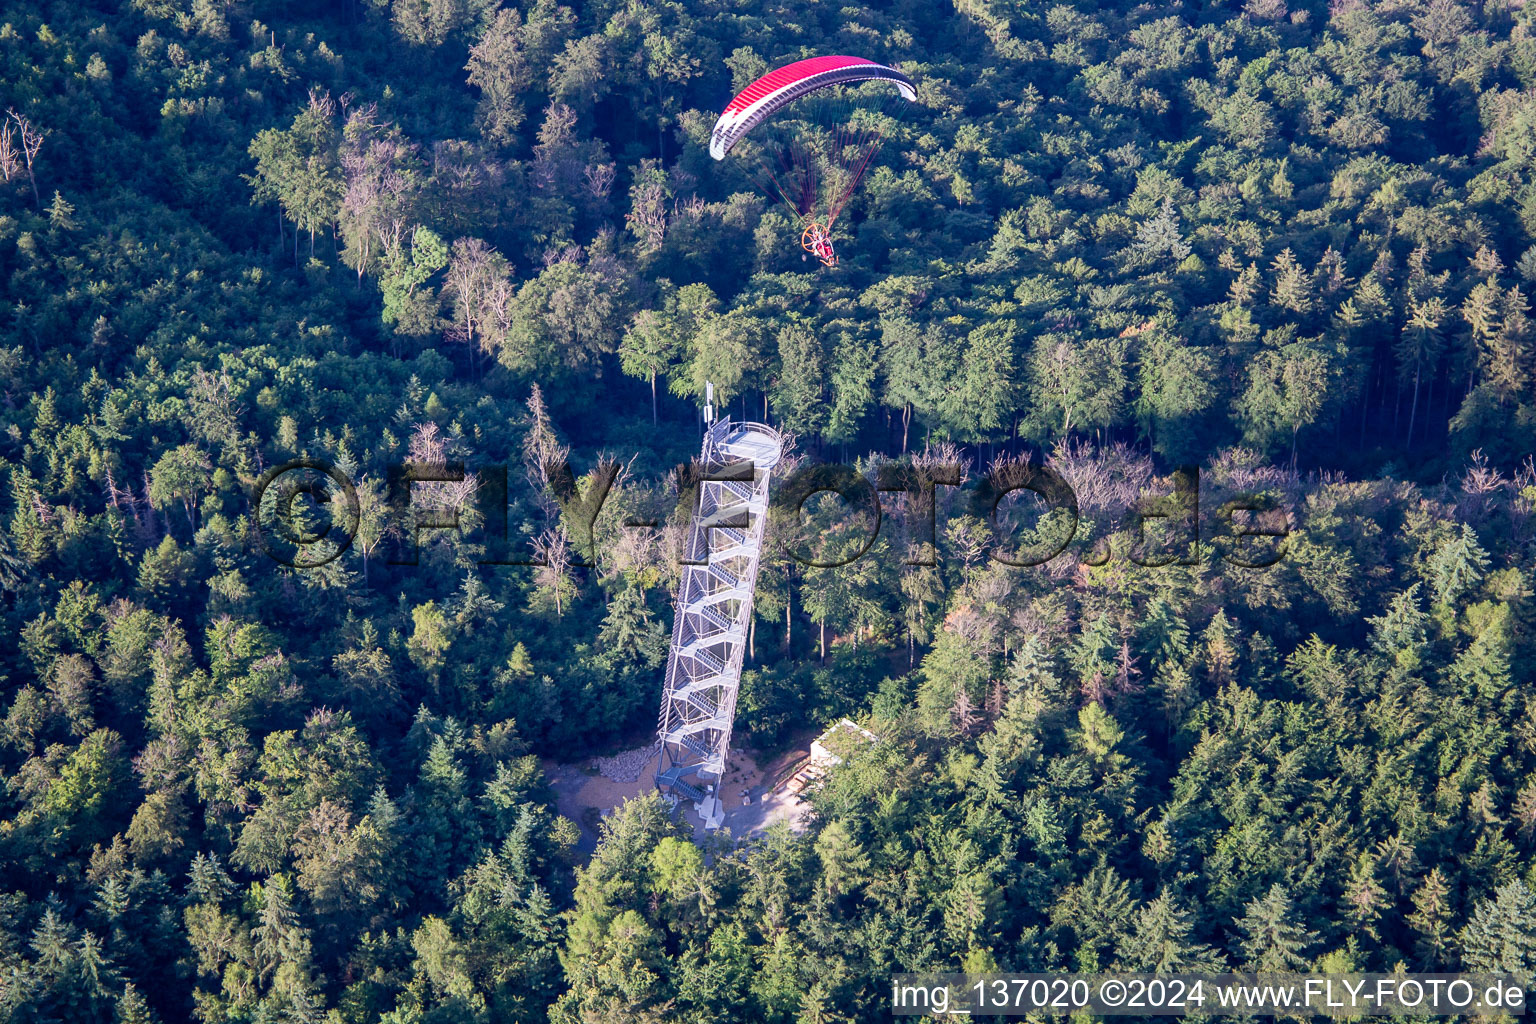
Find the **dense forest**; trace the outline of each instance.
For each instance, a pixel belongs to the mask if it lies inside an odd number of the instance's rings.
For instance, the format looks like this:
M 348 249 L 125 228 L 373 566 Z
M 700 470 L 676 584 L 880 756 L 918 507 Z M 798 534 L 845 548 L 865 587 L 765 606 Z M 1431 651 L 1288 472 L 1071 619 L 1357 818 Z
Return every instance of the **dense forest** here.
M 1536 7 L 1513 0 L 1267 0 L 829 5 L 800 0 L 339 0 L 0 2 L 0 633 L 0 993 L 7 1022 L 432 1024 L 885 1020 L 892 971 L 1482 968 L 1536 976 L 1536 333 Z M 935 545 L 900 493 L 864 557 L 818 569 L 778 551 L 759 577 L 754 645 L 737 712 L 737 743 L 771 752 L 848 715 L 881 738 L 826 779 L 808 829 L 695 842 L 655 794 L 623 805 L 588 858 L 540 767 L 645 741 L 654 723 L 677 571 L 677 465 L 696 453 L 705 381 L 725 410 L 793 434 L 796 464 L 847 462 L 868 475 L 959 460 L 967 480 L 1033 458 L 1072 484 L 1082 519 L 1072 546 L 1041 567 L 1013 568 L 961 489 L 938 487 Z M 709 159 L 710 125 L 731 94 L 773 66 L 820 53 L 858 53 L 900 68 L 919 88 L 836 229 L 838 267 L 803 259 L 799 227 L 757 190 L 739 161 Z M 295 459 L 325 460 L 357 484 L 356 539 L 340 557 L 287 566 L 269 556 L 250 497 L 263 472 Z M 1195 559 L 1133 558 L 1182 538 L 1137 521 L 1182 465 L 1199 466 L 1203 525 Z M 469 476 L 416 486 L 413 501 L 461 526 L 422 532 L 414 566 L 386 491 L 392 464 L 465 462 Z M 1259 494 L 1287 521 L 1274 566 L 1241 568 L 1223 502 Z M 867 542 L 872 517 L 824 498 L 770 528 L 846 554 Z M 507 544 L 535 566 L 490 566 L 484 495 L 506 466 Z M 338 503 L 295 500 L 277 515 L 318 537 Z M 589 531 L 570 510 L 608 472 L 615 483 Z M 1002 519 L 1019 536 L 1048 529 L 1016 495 Z

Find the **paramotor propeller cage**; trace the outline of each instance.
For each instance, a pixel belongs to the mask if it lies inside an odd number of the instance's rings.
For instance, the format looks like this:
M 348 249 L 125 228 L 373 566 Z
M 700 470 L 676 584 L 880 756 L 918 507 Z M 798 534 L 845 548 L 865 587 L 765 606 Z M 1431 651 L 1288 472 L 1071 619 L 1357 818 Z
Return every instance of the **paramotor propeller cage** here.
M 801 242 L 802 248 L 813 254 L 826 266 L 834 268 L 837 264 L 837 258 L 828 228 L 813 219 L 803 230 Z

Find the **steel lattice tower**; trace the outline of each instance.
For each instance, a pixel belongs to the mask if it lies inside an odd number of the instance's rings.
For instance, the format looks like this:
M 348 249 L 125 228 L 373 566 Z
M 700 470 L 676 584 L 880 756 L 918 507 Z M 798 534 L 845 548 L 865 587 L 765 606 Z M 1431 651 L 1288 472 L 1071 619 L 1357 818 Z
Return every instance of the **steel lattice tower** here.
M 698 503 L 688 529 L 658 729 L 657 786 L 677 797 L 693 800 L 707 828 L 718 828 L 724 815 L 718 793 L 712 792 L 725 770 L 767 514 L 770 471 L 783 453 L 780 434 L 768 425 L 722 419 L 708 428 L 703 441 Z

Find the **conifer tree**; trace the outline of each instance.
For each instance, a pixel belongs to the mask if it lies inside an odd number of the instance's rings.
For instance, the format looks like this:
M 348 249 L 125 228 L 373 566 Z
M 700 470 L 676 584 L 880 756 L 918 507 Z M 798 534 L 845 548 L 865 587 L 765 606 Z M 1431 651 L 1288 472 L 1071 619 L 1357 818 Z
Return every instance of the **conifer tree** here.
M 1219 954 L 1211 946 L 1193 941 L 1194 921 L 1192 915 L 1181 907 L 1171 894 L 1164 892 L 1145 906 L 1137 916 L 1134 932 L 1122 946 L 1118 958 L 1118 963 L 1123 969 L 1155 973 L 1190 972 L 1217 972 L 1223 970 L 1225 966 Z
M 1498 888 L 1492 897 L 1477 901 L 1467 925 L 1459 934 L 1463 965 L 1468 969 L 1511 975 L 1519 985 L 1529 986 L 1536 977 L 1536 897 L 1522 881 L 1514 880 Z
M 1441 965 L 1450 947 L 1451 937 L 1449 926 L 1451 917 L 1448 899 L 1450 889 L 1438 865 L 1427 874 L 1413 896 L 1413 911 L 1407 916 L 1407 922 L 1416 934 L 1414 949 L 1421 969 L 1432 969 Z
M 1454 605 L 1465 595 L 1474 590 L 1486 575 L 1490 564 L 1488 555 L 1478 542 L 1477 534 L 1470 525 L 1462 523 L 1459 535 L 1441 544 L 1427 562 L 1425 570 L 1437 604 Z
M 1274 278 L 1270 302 L 1277 307 L 1294 313 L 1305 314 L 1311 310 L 1313 301 L 1310 291 L 1310 282 L 1290 249 L 1286 248 L 1279 253 L 1271 265 L 1270 271 Z
M 1275 883 L 1264 895 L 1248 903 L 1242 916 L 1234 920 L 1240 936 L 1238 951 L 1247 967 L 1262 972 L 1294 971 L 1305 967 L 1308 962 L 1306 951 L 1317 937 L 1297 920 L 1288 890 L 1280 883 Z
M 1386 893 L 1376 877 L 1376 859 L 1368 853 L 1362 853 L 1356 860 L 1344 892 L 1344 908 L 1346 916 L 1356 930 L 1374 940 L 1379 937 L 1376 925 L 1386 904 Z

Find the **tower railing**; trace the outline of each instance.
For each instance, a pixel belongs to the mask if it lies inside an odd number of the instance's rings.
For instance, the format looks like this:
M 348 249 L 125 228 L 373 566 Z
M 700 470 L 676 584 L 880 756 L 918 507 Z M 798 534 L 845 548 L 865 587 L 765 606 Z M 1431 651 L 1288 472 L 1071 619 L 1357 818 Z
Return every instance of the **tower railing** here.
M 687 555 L 677 593 L 674 623 L 658 725 L 659 757 L 655 782 L 666 793 L 693 801 L 707 828 L 719 828 L 724 813 L 717 787 L 725 771 L 744 656 L 751 624 L 754 591 L 766 523 L 770 474 L 783 452 L 779 432 L 763 424 L 722 419 L 710 426 L 703 439 L 698 499 L 683 546 Z M 750 477 L 742 464 L 751 465 Z

